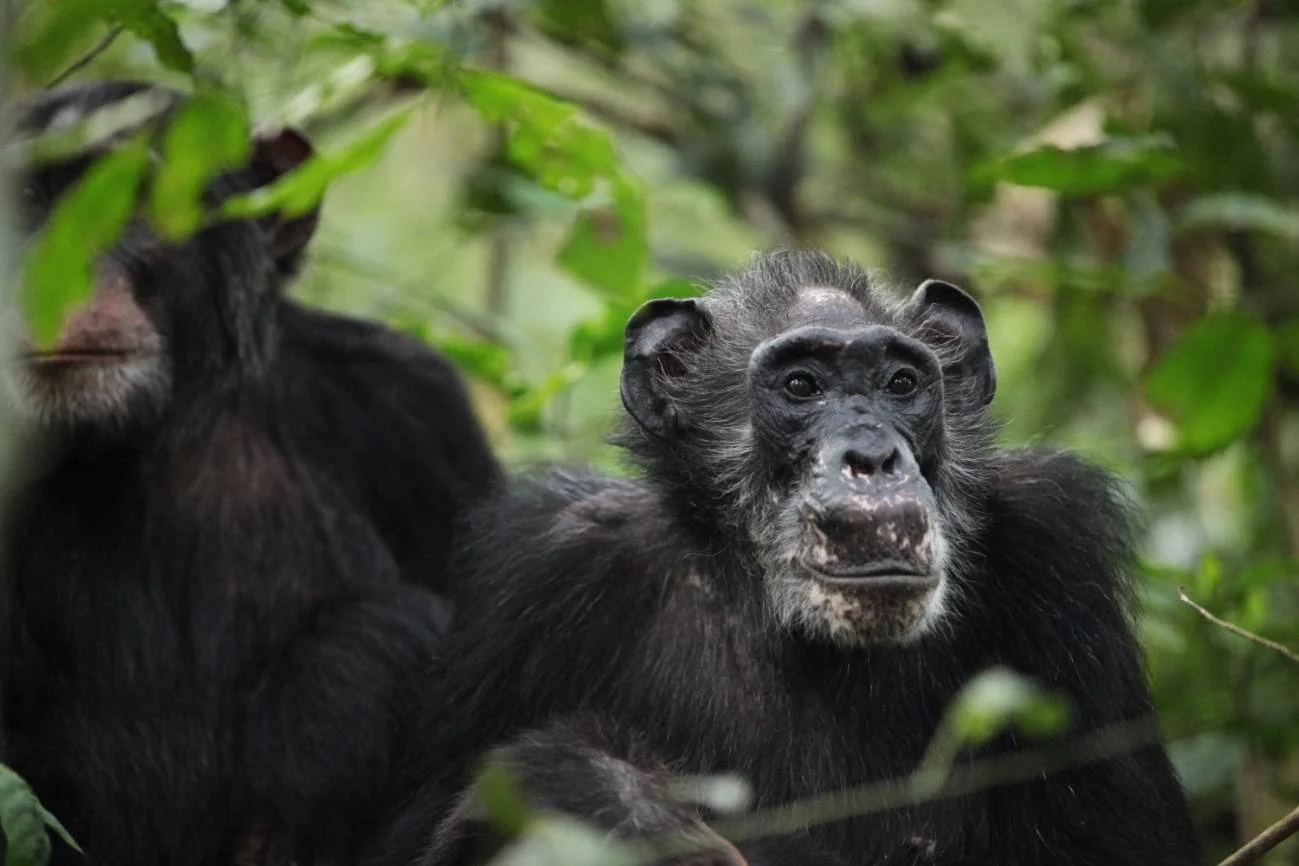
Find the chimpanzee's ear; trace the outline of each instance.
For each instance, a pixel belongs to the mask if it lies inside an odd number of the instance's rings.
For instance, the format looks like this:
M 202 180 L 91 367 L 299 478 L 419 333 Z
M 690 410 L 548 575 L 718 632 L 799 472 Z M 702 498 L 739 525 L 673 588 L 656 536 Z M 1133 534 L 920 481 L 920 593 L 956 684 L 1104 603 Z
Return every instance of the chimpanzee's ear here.
M 288 128 L 258 132 L 254 138 L 254 163 L 265 178 L 266 185 L 304 164 L 314 153 L 314 149 L 308 139 L 300 132 Z M 319 219 L 319 205 L 305 213 L 288 217 L 281 215 L 269 216 L 265 222 L 272 257 L 282 265 L 292 266 L 300 256 L 315 232 Z
M 978 405 L 985 406 L 992 401 L 996 388 L 996 372 L 989 346 L 985 323 L 978 303 L 968 294 L 954 285 L 930 278 L 921 284 L 910 300 L 910 314 L 919 323 L 924 337 L 939 348 L 945 374 L 961 382 Z
M 694 299 L 663 298 L 649 301 L 632 315 L 625 329 L 624 356 L 620 392 L 626 410 L 646 432 L 658 436 L 676 435 L 688 429 L 688 423 L 674 393 L 673 382 L 686 372 L 687 355 L 701 346 L 711 331 L 711 320 L 701 305 Z

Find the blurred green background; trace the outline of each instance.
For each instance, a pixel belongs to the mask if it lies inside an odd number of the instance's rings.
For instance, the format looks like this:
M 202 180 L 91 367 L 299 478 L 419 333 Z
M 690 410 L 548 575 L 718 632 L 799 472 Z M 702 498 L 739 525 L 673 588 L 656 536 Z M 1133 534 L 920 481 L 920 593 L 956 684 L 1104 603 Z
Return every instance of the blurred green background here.
M 1178 586 L 1216 615 L 1299 650 L 1299 111 L 1299 2 L 1204 0 L 468 0 L 452 3 L 393 0 L 57 0 L 5 9 L 11 97 L 52 82 L 124 75 L 234 95 L 252 120 L 305 127 L 332 161 L 322 227 L 298 295 L 316 304 L 386 320 L 442 348 L 466 371 L 496 445 L 512 465 L 586 460 L 618 468 L 605 439 L 617 411 L 616 384 L 624 319 L 645 297 L 683 293 L 761 248 L 808 245 L 855 258 L 906 292 L 927 276 L 948 279 L 974 291 L 988 315 L 1007 442 L 1047 441 L 1076 448 L 1129 476 L 1149 511 L 1141 622 L 1164 726 L 1213 863 L 1299 802 L 1299 664 L 1210 624 L 1177 599 Z M 1299 863 L 1293 843 L 1262 862 Z

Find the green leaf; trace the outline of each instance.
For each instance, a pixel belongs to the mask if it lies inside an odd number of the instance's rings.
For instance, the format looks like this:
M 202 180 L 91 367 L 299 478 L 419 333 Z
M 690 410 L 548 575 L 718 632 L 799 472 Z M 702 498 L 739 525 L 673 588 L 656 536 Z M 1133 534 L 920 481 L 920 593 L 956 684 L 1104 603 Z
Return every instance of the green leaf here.
M 97 13 L 95 0 L 61 0 L 55 3 L 25 4 L 23 26 L 16 29 L 14 53 L 19 69 L 34 81 L 46 81 L 62 70 L 70 61 L 74 53 L 88 46 L 104 22 Z
M 508 768 L 498 761 L 488 761 L 479 775 L 476 786 L 481 799 L 483 809 L 492 825 L 506 834 L 513 835 L 522 831 L 529 819 L 529 811 L 519 791 L 513 775 Z
M 1061 698 L 1045 691 L 1031 680 L 1004 668 L 991 668 L 969 682 L 956 697 L 947 717 L 948 730 L 962 743 L 979 744 L 988 741 L 1014 726 L 1033 737 L 1044 737 L 1061 732 L 1069 721 L 1068 703 Z
M 250 153 L 250 131 L 245 110 L 228 94 L 210 92 L 196 95 L 179 111 L 167 130 L 163 144 L 163 162 L 151 186 L 150 217 L 160 236 L 167 240 L 178 241 L 198 230 L 204 217 L 200 199 L 208 183 L 219 173 L 244 162 Z
M 607 51 L 616 53 L 622 50 L 623 40 L 605 0 L 538 0 L 534 7 L 535 11 L 540 17 L 540 29 L 552 37 L 570 44 L 594 44 Z
M 440 336 L 435 342 L 436 348 L 463 372 L 502 389 L 508 389 L 512 375 L 512 357 L 508 349 L 494 342 L 470 339 L 452 333 Z
M 56 3 L 28 4 L 33 7 L 45 7 L 35 19 L 20 29 L 28 36 L 20 40 L 17 52 L 20 68 L 38 80 L 47 79 L 69 62 L 74 51 L 83 49 L 92 32 L 101 25 L 119 26 L 151 44 L 160 63 L 165 67 L 188 74 L 193 73 L 194 63 L 192 54 L 184 44 L 175 21 L 153 0 L 60 0 Z
M 153 2 L 130 2 L 122 5 L 134 7 L 133 12 L 123 14 L 120 22 L 128 30 L 151 44 L 160 63 L 167 68 L 187 74 L 192 74 L 194 69 L 194 58 L 182 40 L 176 22 Z
M 123 228 L 135 211 L 140 181 L 149 162 L 149 154 L 144 142 L 138 139 L 120 146 L 93 164 L 76 187 L 60 198 L 45 229 L 28 251 L 24 264 L 23 302 L 33 340 L 39 348 L 49 347 L 56 338 L 66 310 L 89 296 L 92 284 L 94 258 L 115 244 Z
M 265 187 L 247 194 L 226 199 L 221 208 L 222 215 L 231 218 L 244 218 L 280 213 L 287 217 L 294 217 L 307 213 L 319 203 L 330 183 L 340 176 L 363 169 L 379 158 L 390 138 L 410 119 L 414 106 L 409 106 L 385 118 L 342 148 L 326 153 L 317 153 L 302 165 Z
M 0 824 L 6 838 L 6 863 L 10 866 L 43 866 L 48 862 L 51 846 L 43 817 L 43 811 L 35 794 L 23 779 L 6 766 L 0 764 Z
M 673 277 L 663 280 L 653 285 L 646 295 L 646 300 L 656 298 L 677 298 L 682 299 L 699 297 L 702 288 L 697 284 L 688 280 Z
M 516 79 L 497 73 L 480 70 L 466 70 L 459 76 L 459 86 L 466 99 L 488 123 L 505 125 L 508 132 L 506 147 L 510 160 L 540 184 L 570 199 L 584 199 L 593 192 L 599 178 L 615 179 L 620 172 L 612 144 L 604 133 L 582 122 L 576 108 Z
M 1212 226 L 1241 230 L 1254 230 L 1267 232 L 1289 240 L 1299 240 L 1299 211 L 1264 196 L 1245 193 L 1223 193 L 1203 196 L 1194 200 L 1181 212 L 1178 228 L 1185 229 Z
M 492 862 L 503 864 L 528 864 L 532 866 L 634 866 L 645 861 L 630 850 L 630 846 L 612 839 L 608 833 L 588 827 L 566 816 L 549 814 L 537 817 L 529 823 L 524 834 Z
M 1281 352 L 1282 363 L 1284 367 L 1292 376 L 1299 377 L 1299 316 L 1283 322 L 1278 328 L 1277 337 Z
M 986 182 L 989 178 L 1027 186 L 1051 189 L 1066 195 L 1083 195 L 1119 192 L 1132 187 L 1163 182 L 1183 175 L 1187 170 L 1185 164 L 1176 154 L 1165 136 L 1117 137 L 1098 145 L 1066 150 L 1050 146 L 1011 156 L 978 170 L 976 180 Z
M 60 822 L 43 807 L 27 782 L 7 766 L 0 764 L 0 826 L 3 830 L 6 841 L 4 862 L 9 866 L 46 866 L 52 848 L 46 827 L 53 829 L 68 845 L 79 852 L 80 848 Z
M 1189 454 L 1206 454 L 1218 450 L 1250 432 L 1257 424 L 1273 390 L 1276 355 L 1275 341 L 1265 326 L 1239 313 L 1229 311 L 1209 315 L 1192 325 L 1158 360 L 1146 378 L 1146 393 L 1150 402 L 1177 425 L 1179 434 L 1178 449 Z
M 596 316 L 578 323 L 571 331 L 569 337 L 569 357 L 575 360 L 593 364 L 604 358 L 619 355 L 623 352 L 625 328 L 628 320 L 635 310 L 635 305 L 615 301 L 605 306 Z
M 558 262 L 570 273 L 601 291 L 609 299 L 624 299 L 638 296 L 648 255 L 645 215 L 641 198 L 630 183 L 620 178 L 615 181 L 611 204 L 586 211 L 574 223 L 569 237 L 558 257 Z
M 576 361 L 571 361 L 559 370 L 546 377 L 540 384 L 515 395 L 507 409 L 507 422 L 517 433 L 534 433 L 541 430 L 544 408 L 554 397 L 580 380 L 589 370 L 589 365 Z
M 60 839 L 68 846 L 79 853 L 85 854 L 83 850 L 70 833 L 57 817 L 41 806 L 40 811 L 43 820 L 48 830 L 53 830 Z

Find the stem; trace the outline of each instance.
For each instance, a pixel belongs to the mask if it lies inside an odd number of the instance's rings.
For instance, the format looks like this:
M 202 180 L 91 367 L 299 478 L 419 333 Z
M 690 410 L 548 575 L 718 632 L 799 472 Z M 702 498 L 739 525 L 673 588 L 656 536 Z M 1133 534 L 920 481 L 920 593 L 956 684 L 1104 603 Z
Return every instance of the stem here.
M 86 53 L 48 83 L 47 87 L 55 87 L 85 67 L 110 47 L 124 29 L 124 25 L 116 25 L 101 40 Z
M 1247 844 L 1222 861 L 1218 866 L 1248 866 L 1257 862 L 1267 853 L 1284 841 L 1299 832 L 1299 807 L 1267 828 Z
M 1248 640 L 1266 647 L 1281 654 L 1299 665 L 1299 654 L 1285 646 L 1281 644 L 1262 637 L 1234 624 L 1219 618 L 1189 598 L 1184 587 L 1179 587 L 1178 594 L 1181 601 L 1194 609 L 1203 617 L 1210 622 Z

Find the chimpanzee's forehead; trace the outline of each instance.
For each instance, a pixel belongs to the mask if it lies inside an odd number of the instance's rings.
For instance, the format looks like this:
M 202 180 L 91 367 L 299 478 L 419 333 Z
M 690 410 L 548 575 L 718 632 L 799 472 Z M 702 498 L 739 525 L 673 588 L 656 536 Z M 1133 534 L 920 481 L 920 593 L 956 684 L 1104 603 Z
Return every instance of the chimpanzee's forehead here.
M 799 289 L 794 302 L 789 309 L 786 326 L 807 325 L 817 325 L 835 328 L 857 327 L 869 324 L 873 320 L 861 302 L 850 293 L 842 289 L 820 286 L 808 286 Z

